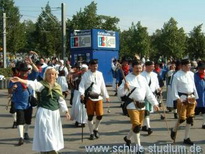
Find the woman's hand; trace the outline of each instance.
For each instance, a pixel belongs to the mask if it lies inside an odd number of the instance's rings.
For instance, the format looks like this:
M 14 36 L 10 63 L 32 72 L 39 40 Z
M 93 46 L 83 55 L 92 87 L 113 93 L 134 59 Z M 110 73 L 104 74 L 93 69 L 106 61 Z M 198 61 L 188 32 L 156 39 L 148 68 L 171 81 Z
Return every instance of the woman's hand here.
M 18 77 L 13 77 L 9 79 L 11 80 L 10 81 L 14 82 L 12 83 L 21 82 L 21 79 Z
M 68 111 L 66 111 L 65 114 L 67 120 L 71 120 L 71 117 Z
M 156 105 L 153 106 L 155 111 L 159 111 L 161 109 Z

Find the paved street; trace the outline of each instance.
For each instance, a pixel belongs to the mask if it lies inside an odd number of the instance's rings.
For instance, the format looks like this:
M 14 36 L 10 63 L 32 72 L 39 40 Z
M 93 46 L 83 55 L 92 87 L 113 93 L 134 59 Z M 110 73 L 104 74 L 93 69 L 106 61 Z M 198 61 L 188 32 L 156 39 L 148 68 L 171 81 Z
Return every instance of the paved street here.
M 130 122 L 128 117 L 122 115 L 119 101 L 117 97 L 112 95 L 114 94 L 111 87 L 108 87 L 109 93 L 111 97 L 111 103 L 109 104 L 111 112 L 107 113 L 107 104 L 104 105 L 105 110 L 105 114 L 99 130 L 101 137 L 92 141 L 88 140 L 89 134 L 87 125 L 84 129 L 84 139 L 82 143 L 81 138 L 81 133 L 82 129 L 74 127 L 74 121 L 67 121 L 63 115 L 62 117 L 64 136 L 65 144 L 65 148 L 59 152 L 64 154 L 69 153 L 86 153 L 86 145 L 87 146 L 95 146 L 93 147 L 101 146 L 108 147 L 110 152 L 101 151 L 101 153 L 125 153 L 123 145 L 124 143 L 123 138 L 128 132 L 131 126 Z M 191 129 L 190 138 L 196 143 L 195 147 L 183 146 L 184 129 L 185 123 L 181 126 L 177 134 L 176 144 L 172 144 L 170 137 L 170 131 L 167 130 L 174 126 L 175 120 L 173 117 L 173 113 L 166 113 L 166 120 L 160 120 L 160 113 L 153 113 L 151 116 L 151 126 L 153 129 L 153 133 L 148 137 L 146 132 L 141 132 L 141 143 L 144 148 L 146 148 L 146 153 L 157 153 L 156 150 L 159 153 L 166 153 L 166 149 L 170 154 L 179 147 L 191 152 L 196 153 L 201 150 L 199 148 L 205 149 L 205 130 L 201 129 L 202 121 L 202 117 L 200 116 L 196 117 L 195 120 L 194 125 Z M 32 141 L 33 136 L 34 122 L 35 118 L 33 118 L 31 129 L 29 130 L 29 134 L 32 140 L 28 142 L 19 147 L 14 145 L 18 142 L 18 134 L 17 129 L 12 129 L 12 118 L 8 111 L 4 109 L 8 101 L 7 96 L 7 90 L 0 90 L 0 150 L 0 154 L 31 154 L 36 152 L 32 151 Z M 70 109 L 69 101 L 67 99 L 67 103 Z M 181 152 L 175 152 L 178 153 L 183 153 Z M 89 153 L 88 149 L 87 153 Z M 161 150 L 165 152 L 161 152 Z

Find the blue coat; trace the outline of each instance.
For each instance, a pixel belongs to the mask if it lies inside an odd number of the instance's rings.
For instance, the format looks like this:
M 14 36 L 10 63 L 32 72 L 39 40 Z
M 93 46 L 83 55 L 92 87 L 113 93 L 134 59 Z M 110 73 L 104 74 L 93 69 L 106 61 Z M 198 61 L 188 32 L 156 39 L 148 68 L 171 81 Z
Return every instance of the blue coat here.
M 195 84 L 199 98 L 198 100 L 197 98 L 197 107 L 205 107 L 205 79 L 201 79 L 200 80 L 199 75 L 197 71 L 194 75 Z

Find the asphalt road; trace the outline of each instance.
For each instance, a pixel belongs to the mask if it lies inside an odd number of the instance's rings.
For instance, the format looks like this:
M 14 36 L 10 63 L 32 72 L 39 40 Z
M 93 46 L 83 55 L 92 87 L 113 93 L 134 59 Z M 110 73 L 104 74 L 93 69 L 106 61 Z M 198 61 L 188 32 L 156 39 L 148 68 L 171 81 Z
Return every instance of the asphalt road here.
M 67 121 L 62 114 L 63 131 L 64 133 L 65 147 L 59 152 L 63 154 L 70 153 L 96 153 L 90 149 L 94 147 L 97 153 L 132 153 L 130 152 L 126 152 L 128 149 L 124 144 L 123 138 L 128 132 L 131 127 L 131 125 L 128 117 L 122 115 L 119 99 L 115 96 L 113 96 L 114 92 L 111 87 L 107 87 L 112 101 L 108 104 L 104 103 L 105 114 L 102 122 L 99 129 L 100 135 L 101 135 L 99 139 L 89 140 L 89 131 L 87 125 L 84 129 L 84 139 L 82 143 L 81 136 L 82 129 L 74 126 L 75 121 Z M 181 125 L 177 135 L 176 143 L 173 144 L 172 140 L 170 138 L 170 128 L 174 126 L 176 119 L 174 119 L 173 113 L 166 113 L 166 120 L 160 120 L 160 113 L 153 113 L 151 116 L 151 126 L 153 130 L 153 134 L 148 137 L 146 132 L 141 132 L 141 144 L 145 149 L 145 153 L 154 153 L 152 154 L 163 153 L 170 154 L 174 153 L 178 154 L 183 153 L 191 153 L 191 152 L 195 154 L 200 153 L 202 154 L 205 148 L 205 130 L 201 129 L 202 123 L 202 117 L 198 115 L 195 119 L 194 125 L 191 129 L 190 137 L 192 141 L 197 145 L 193 146 L 186 146 L 183 144 L 184 130 L 185 123 Z M 7 90 L 2 90 L 1 88 L 0 93 L 0 154 L 28 154 L 37 153 L 34 151 L 32 151 L 32 144 L 34 124 L 35 116 L 33 119 L 31 127 L 29 131 L 30 141 L 25 142 L 22 146 L 16 146 L 18 139 L 18 133 L 17 129 L 10 128 L 13 125 L 12 118 L 8 110 L 4 110 L 8 101 L 7 94 Z M 131 149 L 133 152 L 136 147 L 133 142 Z M 107 114 L 107 108 L 109 104 L 111 112 Z M 67 98 L 67 103 L 70 109 L 69 101 Z M 100 149 L 96 149 L 97 148 L 102 148 Z

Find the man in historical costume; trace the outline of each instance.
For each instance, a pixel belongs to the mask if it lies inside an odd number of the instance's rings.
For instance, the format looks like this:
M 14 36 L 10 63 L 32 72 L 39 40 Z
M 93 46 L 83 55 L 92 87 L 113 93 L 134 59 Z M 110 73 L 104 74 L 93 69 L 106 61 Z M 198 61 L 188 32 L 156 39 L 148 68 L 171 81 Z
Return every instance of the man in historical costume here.
M 140 74 L 142 70 L 142 63 L 139 61 L 135 61 L 133 63 L 132 62 L 133 72 L 128 74 L 118 89 L 118 93 L 120 97 L 121 96 L 129 95 L 129 101 L 127 101 L 127 108 L 128 112 L 132 125 L 132 127 L 130 131 L 127 136 L 124 137 L 124 141 L 125 141 L 127 146 L 130 146 L 131 142 L 131 138 L 133 137 L 135 142 L 138 146 L 141 146 L 140 139 L 140 132 L 142 124 L 144 119 L 145 105 L 145 98 L 154 106 L 155 110 L 158 110 L 158 103 L 154 95 L 150 89 L 145 78 Z
M 197 101 L 197 105 L 195 109 L 195 115 L 199 115 L 201 112 L 203 117 L 202 129 L 205 129 L 205 63 L 204 61 L 200 61 L 198 64 L 197 70 L 199 70 L 194 74 L 195 84 L 198 94 L 199 98 L 195 101 Z
M 99 134 L 98 129 L 103 116 L 103 96 L 105 97 L 107 102 L 109 101 L 109 97 L 105 84 L 103 76 L 101 72 L 97 70 L 98 68 L 98 61 L 93 59 L 89 62 L 89 66 L 90 70 L 87 71 L 82 77 L 82 79 L 79 86 L 79 91 L 81 94 L 81 100 L 85 102 L 86 104 L 87 113 L 88 117 L 88 125 L 90 133 L 90 138 L 88 139 L 93 140 L 95 135 L 96 138 L 99 138 Z M 96 115 L 95 128 L 93 128 L 93 119 L 94 115 Z M 90 89 L 88 93 L 87 92 L 88 87 Z
M 195 113 L 196 99 L 198 99 L 198 94 L 195 86 L 194 79 L 194 73 L 190 71 L 191 65 L 190 61 L 187 59 L 183 59 L 181 62 L 181 70 L 180 70 L 173 76 L 172 89 L 173 100 L 175 100 L 177 101 L 177 105 L 178 119 L 173 129 L 171 129 L 171 137 L 175 142 L 177 130 L 180 124 L 186 121 L 185 133 L 184 142 L 183 141 L 184 144 L 193 145 L 193 143 L 190 139 L 189 137 L 189 133 L 191 125 L 193 125 L 193 118 Z
M 150 61 L 146 61 L 148 62 L 145 62 L 145 70 L 140 74 L 143 76 L 144 76 L 147 82 L 147 83 L 151 90 L 153 94 L 156 94 L 156 92 L 160 92 L 161 90 L 159 84 L 158 78 L 156 73 L 154 71 L 153 73 L 154 67 L 154 62 Z M 152 104 L 147 100 L 144 101 L 148 101 L 146 104 L 145 115 L 145 124 L 142 128 L 142 131 L 147 131 L 149 136 L 153 132 L 150 125 L 150 112 L 153 112 L 153 108 Z
M 72 84 L 74 89 L 72 101 L 71 116 L 72 120 L 75 120 L 75 126 L 78 127 L 85 127 L 85 123 L 87 123 L 87 113 L 85 108 L 85 104 L 81 103 L 79 88 L 79 85 L 83 74 L 88 71 L 88 66 L 86 64 L 82 64 L 82 65 L 79 71 L 77 71 L 71 74 L 72 75 L 70 81 Z
M 32 115 L 32 107 L 29 102 L 29 97 L 33 92 L 31 88 L 27 87 L 28 86 L 22 83 L 18 82 L 15 83 L 11 82 L 10 82 L 8 87 L 8 91 L 11 95 L 12 93 L 12 102 L 14 103 L 14 107 L 17 115 L 17 126 L 19 134 L 19 140 L 17 145 L 20 146 L 23 144 L 24 144 L 24 140 L 29 140 L 28 130 L 31 123 Z M 30 68 L 28 67 L 27 63 L 23 63 L 23 62 L 18 65 L 19 72 L 17 76 L 22 79 L 28 79 L 28 76 Z

